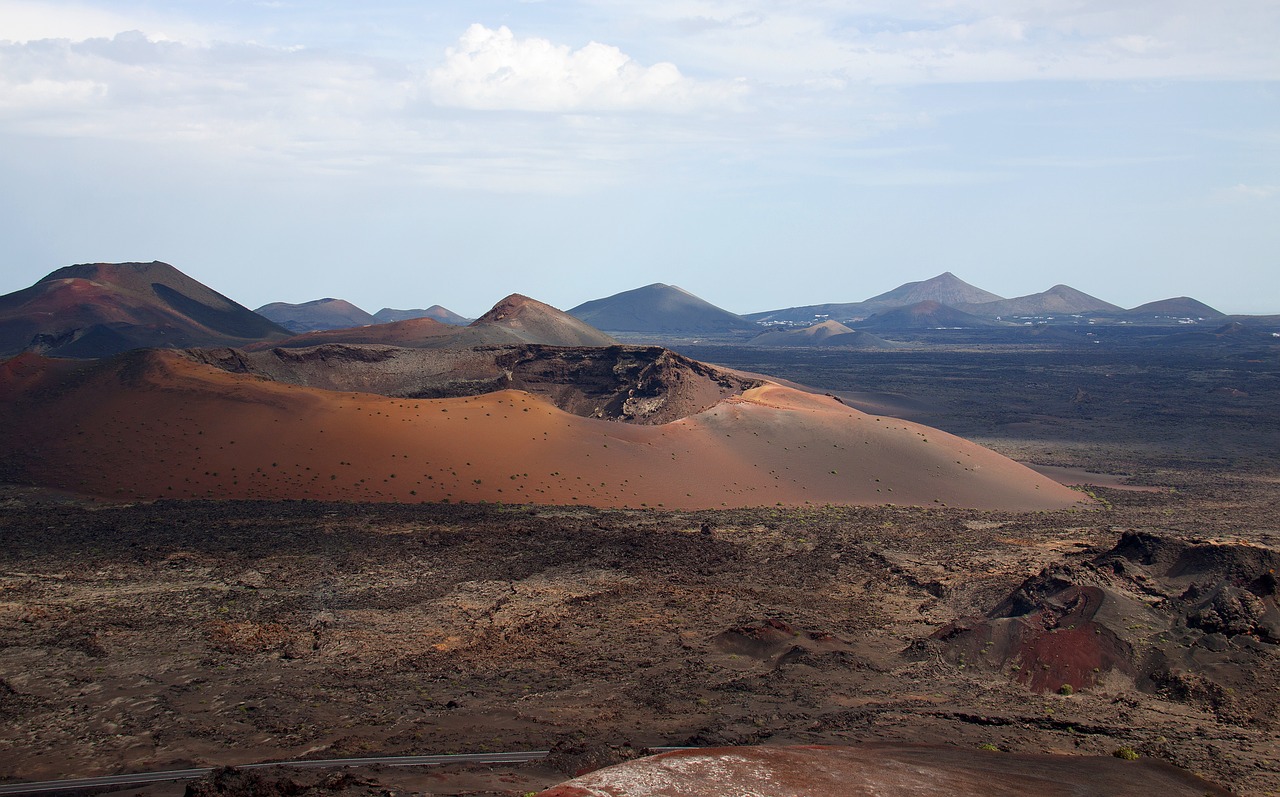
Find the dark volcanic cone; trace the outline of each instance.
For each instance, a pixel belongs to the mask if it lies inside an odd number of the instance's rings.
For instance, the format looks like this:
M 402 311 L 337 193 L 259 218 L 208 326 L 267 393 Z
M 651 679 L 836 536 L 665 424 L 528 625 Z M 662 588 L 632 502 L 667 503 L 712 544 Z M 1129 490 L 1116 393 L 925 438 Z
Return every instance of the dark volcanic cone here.
M 162 262 L 144 263 L 106 263 L 75 265 L 56 270 L 28 288 L 0 297 L 0 357 L 27 350 L 64 357 L 101 357 L 140 347 L 238 346 L 261 340 L 278 340 L 288 336 L 288 331 Z

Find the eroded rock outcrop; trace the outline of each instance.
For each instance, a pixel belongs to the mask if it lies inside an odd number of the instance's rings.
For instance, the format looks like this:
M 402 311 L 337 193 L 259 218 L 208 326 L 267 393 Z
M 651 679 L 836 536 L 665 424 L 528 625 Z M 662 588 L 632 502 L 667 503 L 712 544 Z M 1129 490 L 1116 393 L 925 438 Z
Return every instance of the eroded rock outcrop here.
M 1037 692 L 1093 687 L 1116 675 L 1133 681 L 1139 688 L 1220 711 L 1240 712 L 1258 722 L 1273 722 L 1277 689 L 1258 689 L 1258 682 L 1280 684 L 1280 623 L 1276 571 L 1280 564 L 1280 551 L 1261 546 L 1231 541 L 1186 540 L 1144 531 L 1126 532 L 1113 549 L 1081 563 L 1053 565 L 1027 581 L 984 616 L 956 619 L 914 647 L 917 651 L 934 650 L 951 662 L 997 670 Z M 1258 696 L 1247 706 L 1231 696 L 1246 693 Z
M 644 424 L 661 424 L 692 415 L 759 384 L 656 346 L 559 347 L 542 345 L 480 346 L 468 349 L 413 349 L 393 347 L 331 344 L 302 349 L 277 348 L 250 352 L 230 348 L 187 351 L 189 358 L 233 373 L 250 374 L 275 381 L 331 390 L 370 392 L 397 398 L 454 398 L 514 388 L 547 397 L 560 408 L 575 415 Z

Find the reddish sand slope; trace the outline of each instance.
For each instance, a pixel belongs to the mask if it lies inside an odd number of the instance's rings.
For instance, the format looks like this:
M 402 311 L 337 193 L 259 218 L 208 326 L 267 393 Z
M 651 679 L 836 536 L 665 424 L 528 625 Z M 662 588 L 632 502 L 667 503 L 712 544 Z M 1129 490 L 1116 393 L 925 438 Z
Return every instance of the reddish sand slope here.
M 0 477 L 110 497 L 304 498 L 365 501 L 456 501 L 704 508 L 805 503 L 947 505 L 979 508 L 1044 509 L 1073 506 L 1082 496 L 987 449 L 927 427 L 863 414 L 831 399 L 768 384 L 679 421 L 655 426 L 641 426 L 569 415 L 540 397 L 515 390 L 442 400 L 395 399 L 366 393 L 335 392 L 270 382 L 195 363 L 174 352 L 153 349 L 74 367 L 29 355 L 0 364 Z
M 814 746 L 718 748 L 675 751 L 607 767 L 542 792 L 542 797 L 700 797 L 707 795 L 768 795 L 772 797 L 909 797 L 946 794 L 952 797 L 1042 797 L 1160 795 L 1164 797 L 1214 797 L 1230 793 L 1171 765 L 1149 760 L 1123 761 L 1113 757 L 1084 757 L 998 753 L 919 745 L 871 744 L 854 747 Z

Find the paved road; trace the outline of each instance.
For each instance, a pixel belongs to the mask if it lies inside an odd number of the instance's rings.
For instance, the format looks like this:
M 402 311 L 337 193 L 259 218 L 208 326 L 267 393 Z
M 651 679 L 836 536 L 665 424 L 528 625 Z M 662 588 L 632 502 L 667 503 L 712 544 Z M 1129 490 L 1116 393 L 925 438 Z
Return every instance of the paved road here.
M 299 760 L 239 765 L 236 769 L 258 769 L 284 766 L 302 768 L 331 768 L 349 766 L 385 765 L 392 766 L 432 766 L 448 764 L 478 764 L 525 763 L 546 758 L 549 751 L 527 751 L 523 752 L 442 755 L 400 756 L 312 760 Z M 191 769 L 38 782 L 0 784 L 0 795 L 20 795 L 59 791 L 198 779 L 210 773 L 213 767 Z

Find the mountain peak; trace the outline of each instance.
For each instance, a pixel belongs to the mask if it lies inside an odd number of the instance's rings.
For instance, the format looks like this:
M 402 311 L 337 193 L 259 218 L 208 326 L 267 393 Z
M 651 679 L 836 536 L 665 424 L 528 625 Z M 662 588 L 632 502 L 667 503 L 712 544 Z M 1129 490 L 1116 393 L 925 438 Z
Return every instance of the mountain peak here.
M 468 326 L 467 340 L 474 340 L 479 343 L 535 343 L 564 346 L 603 346 L 617 343 L 613 338 L 588 324 L 556 308 L 521 294 L 514 293 L 501 300 L 489 311 Z
M 1215 318 L 1224 317 L 1223 313 L 1191 297 L 1180 296 L 1147 303 L 1131 309 L 1124 313 L 1129 316 L 1186 317 Z
M 519 293 L 513 293 L 504 298 L 497 303 L 486 313 L 471 324 L 473 326 L 480 326 L 493 323 L 530 312 L 544 312 L 561 313 L 550 306 Z
M 14 353 L 30 348 L 59 356 L 80 357 L 104 356 L 139 347 L 177 347 L 241 345 L 250 341 L 285 338 L 289 332 L 164 262 L 144 262 L 76 264 L 57 269 L 26 289 L 0 297 L 0 353 Z
M 944 328 L 971 328 L 1001 326 L 999 322 L 993 321 L 973 315 L 936 300 L 927 299 L 905 306 L 894 307 L 883 310 L 857 324 L 858 329 L 891 330 Z
M 1064 284 L 1057 284 L 1045 291 L 1035 294 L 963 307 L 966 311 L 989 317 L 1014 317 L 1070 315 L 1116 311 L 1121 308 Z
M 758 329 L 754 323 L 708 302 L 680 287 L 661 283 L 655 283 L 604 298 L 586 302 L 567 311 L 572 315 L 600 329 L 630 332 L 659 333 L 723 333 Z
M 924 301 L 934 301 L 951 307 L 968 304 L 977 304 L 1000 300 L 1002 297 L 966 283 L 951 272 L 947 271 L 927 280 L 907 283 L 892 290 L 867 300 L 860 304 L 864 310 L 876 311 L 896 307 L 902 307 Z
M 92 263 L 74 264 L 57 269 L 38 281 L 42 283 L 65 279 L 126 279 L 140 275 L 157 274 L 171 275 L 176 274 L 186 276 L 172 265 L 159 261 L 150 262 Z

